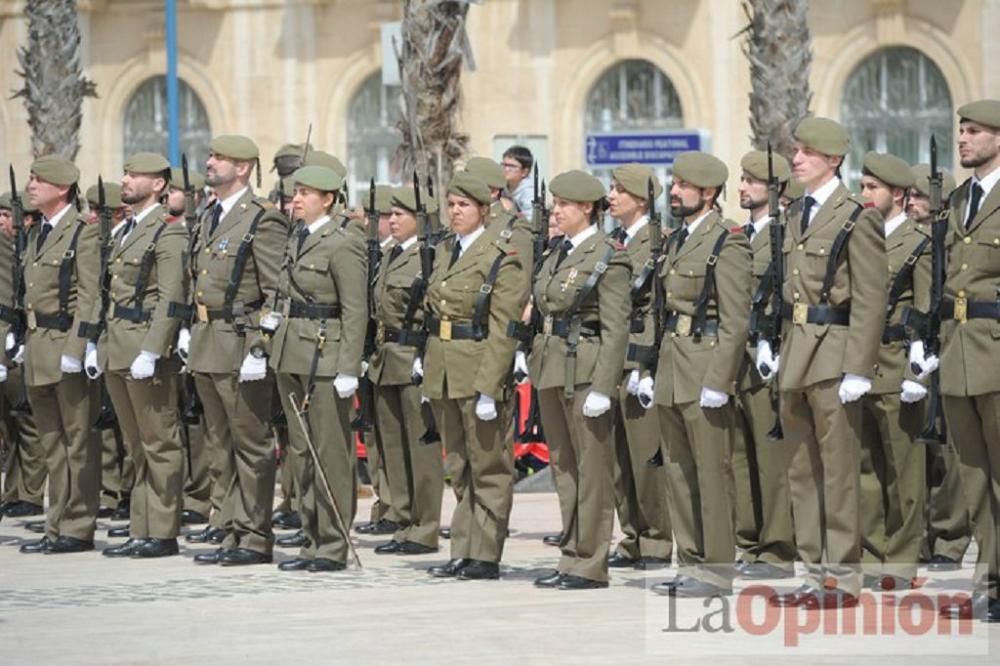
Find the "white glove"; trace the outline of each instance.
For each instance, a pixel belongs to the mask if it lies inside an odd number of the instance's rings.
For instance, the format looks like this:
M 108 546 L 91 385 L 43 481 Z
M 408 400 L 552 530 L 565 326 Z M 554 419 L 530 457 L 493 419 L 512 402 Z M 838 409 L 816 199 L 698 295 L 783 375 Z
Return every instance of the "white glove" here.
M 13 350 L 16 343 L 16 338 L 12 332 L 8 332 L 6 336 L 5 343 L 5 351 L 9 352 Z
M 626 392 L 630 395 L 637 396 L 638 392 L 640 377 L 639 369 L 632 369 L 626 383 Z
M 773 378 L 778 371 L 780 362 L 780 355 L 775 356 L 768 341 L 766 340 L 758 340 L 756 366 L 762 378 L 769 380 Z
M 240 382 L 254 381 L 263 380 L 267 374 L 267 359 L 263 357 L 259 358 L 255 358 L 252 354 L 248 353 L 241 365 L 239 377 Z
M 498 417 L 495 401 L 491 396 L 481 394 L 477 400 L 475 408 L 476 416 L 483 421 L 492 421 Z
M 645 409 L 649 409 L 653 406 L 654 394 L 654 380 L 652 376 L 647 376 L 639 381 L 638 384 L 636 394 L 641 406 Z
M 361 376 L 367 376 L 367 372 L 370 366 L 368 362 L 369 361 L 362 360 L 361 363 Z
M 6 381 L 8 377 L 8 372 L 6 366 L 0 363 L 0 384 Z
M 271 311 L 261 318 L 260 323 L 260 328 L 265 332 L 273 335 L 280 325 L 283 318 L 281 314 L 276 312 Z
M 588 394 L 583 405 L 582 412 L 586 417 L 594 418 L 600 416 L 606 412 L 611 408 L 611 402 L 610 397 L 598 392 L 591 390 Z
M 926 397 L 928 391 L 924 386 L 911 380 L 903 380 L 901 388 L 901 399 L 903 403 L 914 403 L 919 401 Z
M 84 363 L 85 372 L 90 379 L 95 380 L 103 373 L 98 363 L 98 357 L 96 344 L 92 342 L 87 342 Z
M 12 356 L 12 362 L 16 365 L 21 365 L 24 361 L 24 345 L 22 344 L 17 347 L 15 352 Z
M 707 387 L 703 387 L 700 396 L 700 407 L 713 409 L 722 407 L 728 402 L 729 398 L 728 394 L 711 389 Z
M 152 352 L 141 350 L 133 362 L 130 367 L 130 374 L 134 380 L 143 380 L 152 377 L 155 371 L 155 365 L 159 355 Z
M 342 399 L 350 398 L 357 390 L 359 386 L 359 379 L 354 376 L 343 374 L 337 374 L 332 382 L 338 396 Z
M 909 354 L 909 359 L 911 366 L 918 366 L 913 368 L 913 372 L 917 373 L 917 378 L 921 380 L 924 379 L 936 370 L 939 366 L 939 358 L 933 354 L 929 357 L 925 357 L 925 348 L 922 340 L 918 340 L 911 343 Z
M 418 356 L 414 358 L 411 370 L 411 377 L 414 384 L 418 384 L 422 381 L 424 374 L 422 359 Z
M 191 336 L 188 328 L 184 327 L 179 330 L 177 342 L 177 352 L 182 361 L 186 363 L 189 355 L 189 351 Z
M 428 404 L 430 403 L 430 399 L 425 396 L 422 393 L 420 398 L 421 404 Z
M 60 368 L 62 373 L 69 374 L 74 374 L 82 372 L 83 367 L 80 359 L 64 354 L 61 357 Z
M 521 384 L 528 380 L 529 376 L 529 372 L 526 357 L 523 351 L 518 350 L 515 354 L 514 361 L 514 378 L 517 384 Z
M 866 378 L 851 374 L 845 374 L 839 388 L 838 394 L 842 403 L 846 404 L 857 400 L 870 391 L 872 387 L 872 381 Z

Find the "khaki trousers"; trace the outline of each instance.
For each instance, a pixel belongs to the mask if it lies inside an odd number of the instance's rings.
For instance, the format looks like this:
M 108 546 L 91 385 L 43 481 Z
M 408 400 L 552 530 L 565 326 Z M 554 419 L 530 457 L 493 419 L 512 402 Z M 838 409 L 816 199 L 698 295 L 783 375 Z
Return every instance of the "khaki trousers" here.
M 967 503 L 962 492 L 957 453 L 949 440 L 944 446 L 926 446 L 928 486 L 925 511 L 926 538 L 922 553 L 923 559 L 928 560 L 935 555 L 942 555 L 958 561 L 962 561 L 971 542 L 972 532 Z
M 7 444 L 9 448 L 8 466 L 5 472 L 2 495 L 0 499 L 1 503 L 21 501 L 43 506 L 47 472 L 44 451 L 41 444 L 34 416 L 30 414 L 12 414 L 11 409 L 22 402 L 24 388 L 22 378 L 23 370 L 18 366 L 9 370 L 7 381 L 3 385 L 2 394 L 2 412 Z

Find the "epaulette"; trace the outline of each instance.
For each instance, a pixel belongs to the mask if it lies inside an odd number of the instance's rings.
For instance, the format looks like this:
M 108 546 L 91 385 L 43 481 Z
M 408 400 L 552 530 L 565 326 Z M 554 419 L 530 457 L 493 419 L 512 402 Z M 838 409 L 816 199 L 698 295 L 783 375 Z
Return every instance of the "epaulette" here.
M 257 196 L 254 196 L 252 200 L 254 204 L 265 210 L 277 210 L 277 208 L 273 202 L 266 198 Z

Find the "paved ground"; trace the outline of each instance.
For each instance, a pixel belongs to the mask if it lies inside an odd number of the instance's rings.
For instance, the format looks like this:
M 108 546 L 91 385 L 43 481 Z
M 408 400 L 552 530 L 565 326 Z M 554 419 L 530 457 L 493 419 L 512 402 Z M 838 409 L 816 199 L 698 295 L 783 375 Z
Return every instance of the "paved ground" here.
M 685 600 L 674 605 L 644 588 L 673 574 L 673 570 L 614 573 L 610 590 L 567 592 L 534 589 L 530 581 L 556 563 L 557 551 L 540 543 L 541 536 L 558 530 L 557 500 L 551 493 L 517 494 L 501 582 L 467 582 L 432 579 L 422 570 L 447 558 L 447 553 L 417 557 L 375 556 L 372 550 L 383 538 L 357 538 L 365 569 L 333 574 L 281 573 L 273 566 L 232 569 L 194 566 L 189 557 L 205 548 L 185 548 L 181 556 L 153 561 L 112 561 L 97 554 L 22 556 L 16 548 L 28 535 L 17 520 L 0 522 L 0 664 L 263 663 L 386 663 L 390 661 L 476 663 L 786 663 L 940 664 L 958 655 L 963 663 L 995 663 L 1000 629 L 977 623 L 941 625 L 932 609 L 940 595 L 968 589 L 968 570 L 930 582 L 918 593 L 867 597 L 864 613 L 770 613 L 755 590 L 742 583 L 727 604 Z M 279 550 L 277 561 L 293 556 L 292 550 Z M 367 515 L 368 501 L 363 499 L 359 515 Z M 783 581 L 779 588 L 793 588 L 798 582 Z

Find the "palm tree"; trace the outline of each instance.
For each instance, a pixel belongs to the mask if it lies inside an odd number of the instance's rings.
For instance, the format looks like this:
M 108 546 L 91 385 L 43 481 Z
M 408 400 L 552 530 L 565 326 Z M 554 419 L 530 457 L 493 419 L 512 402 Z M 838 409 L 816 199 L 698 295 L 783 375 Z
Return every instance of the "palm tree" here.
M 793 142 L 792 134 L 796 125 L 808 115 L 812 95 L 809 85 L 809 73 L 812 60 L 811 35 L 808 26 L 808 0 L 744 0 L 742 5 L 749 23 L 740 34 L 745 35 L 743 50 L 750 64 L 752 90 L 750 94 L 750 117 L 753 146 L 763 150 L 769 141 L 776 152 L 790 156 Z
M 18 50 L 18 58 L 22 71 L 17 72 L 24 80 L 24 87 L 16 91 L 14 96 L 23 98 L 28 114 L 32 135 L 32 151 L 35 157 L 54 154 L 73 160 L 78 152 L 83 97 L 96 97 L 96 84 L 83 76 L 80 61 L 80 35 L 77 22 L 76 0 L 26 0 L 25 11 L 28 21 L 28 45 Z

